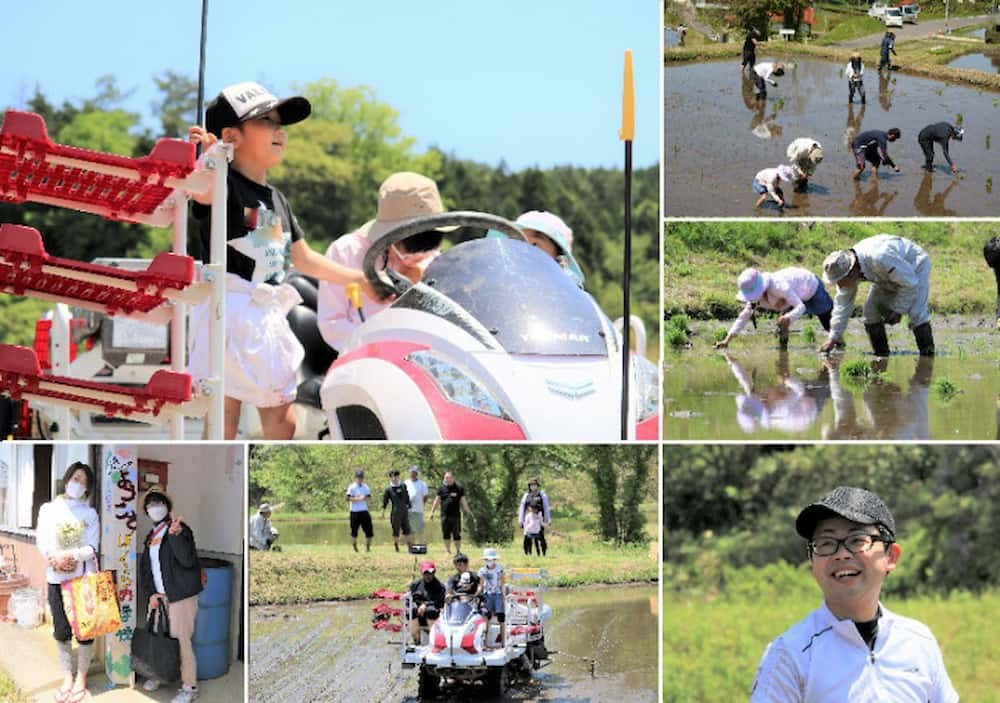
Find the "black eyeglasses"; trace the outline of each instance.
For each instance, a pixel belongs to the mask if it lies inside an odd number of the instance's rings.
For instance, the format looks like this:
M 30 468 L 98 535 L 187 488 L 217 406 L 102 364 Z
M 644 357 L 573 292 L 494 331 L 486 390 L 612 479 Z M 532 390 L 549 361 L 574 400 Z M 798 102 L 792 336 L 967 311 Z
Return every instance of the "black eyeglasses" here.
M 893 540 L 886 539 L 878 535 L 864 534 L 854 534 L 842 539 L 827 537 L 813 540 L 808 543 L 808 549 L 812 555 L 821 556 L 831 556 L 837 553 L 843 545 L 849 553 L 854 554 L 867 552 L 872 548 L 875 542 L 882 542 L 889 545 Z

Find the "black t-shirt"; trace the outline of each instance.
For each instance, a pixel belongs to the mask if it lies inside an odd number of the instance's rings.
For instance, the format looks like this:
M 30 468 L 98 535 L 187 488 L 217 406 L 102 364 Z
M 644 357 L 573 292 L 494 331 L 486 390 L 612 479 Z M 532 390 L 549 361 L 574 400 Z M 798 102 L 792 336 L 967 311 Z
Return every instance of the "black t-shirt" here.
M 456 481 L 449 486 L 443 483 L 439 488 L 437 494 L 440 500 L 441 508 L 441 513 L 443 517 L 459 517 L 461 508 L 460 502 L 464 494 L 464 490 Z
M 412 603 L 416 606 L 427 603 L 435 605 L 439 610 L 444 608 L 445 592 L 445 586 L 435 577 L 429 583 L 425 583 L 423 579 L 420 578 L 411 583 L 409 590 L 412 596 Z
M 393 514 L 403 514 L 407 513 L 410 507 L 410 501 L 408 492 L 404 484 L 400 483 L 394 487 L 391 483 L 384 491 L 382 502 L 382 509 L 384 510 L 388 504 L 392 505 L 391 510 Z
M 284 280 L 289 263 L 291 243 L 303 238 L 302 231 L 294 216 L 284 195 L 273 186 L 256 183 L 231 167 L 227 179 L 228 192 L 227 207 L 227 255 L 226 270 L 248 281 L 278 283 Z M 199 224 L 202 247 L 206 258 L 210 247 L 211 207 L 194 202 L 193 213 Z
M 470 571 L 463 572 L 469 575 L 469 579 L 465 581 L 461 580 L 464 574 L 456 573 L 449 578 L 447 584 L 447 589 L 448 593 L 463 595 L 473 595 L 478 591 L 479 579 L 478 575 Z

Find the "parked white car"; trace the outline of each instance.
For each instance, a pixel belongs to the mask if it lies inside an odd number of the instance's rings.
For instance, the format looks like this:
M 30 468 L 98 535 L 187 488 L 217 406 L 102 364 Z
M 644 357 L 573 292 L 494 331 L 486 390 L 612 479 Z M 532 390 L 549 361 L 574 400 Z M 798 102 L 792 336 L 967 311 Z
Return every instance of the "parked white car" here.
M 903 21 L 906 22 L 917 24 L 919 11 L 918 7 L 914 5 L 903 5 L 901 8 Z
M 886 3 L 880 2 L 873 3 L 868 12 L 868 16 L 878 19 L 882 19 L 884 15 L 887 7 Z
M 903 12 L 901 8 L 897 7 L 887 7 L 882 19 L 886 27 L 903 27 Z

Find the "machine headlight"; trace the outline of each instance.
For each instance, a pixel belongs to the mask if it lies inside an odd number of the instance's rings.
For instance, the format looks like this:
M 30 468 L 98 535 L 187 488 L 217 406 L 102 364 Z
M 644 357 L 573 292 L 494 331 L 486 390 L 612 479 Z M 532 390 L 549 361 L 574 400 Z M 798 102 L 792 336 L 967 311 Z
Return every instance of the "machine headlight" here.
M 513 418 L 508 414 L 496 398 L 492 396 L 482 384 L 462 369 L 428 351 L 415 351 L 405 357 L 426 371 L 442 394 L 452 402 L 477 412 L 513 422 Z
M 637 401 L 637 422 L 641 422 L 659 413 L 660 377 L 658 367 L 643 356 L 633 353 L 632 358 L 633 380 Z

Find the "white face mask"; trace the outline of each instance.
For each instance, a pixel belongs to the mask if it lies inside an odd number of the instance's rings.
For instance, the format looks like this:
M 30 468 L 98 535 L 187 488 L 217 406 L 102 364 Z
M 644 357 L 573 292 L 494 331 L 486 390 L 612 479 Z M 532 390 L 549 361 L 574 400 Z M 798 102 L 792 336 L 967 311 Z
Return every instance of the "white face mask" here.
M 86 487 L 81 483 L 71 480 L 66 484 L 65 491 L 69 497 L 79 500 L 86 492 Z
M 153 504 L 148 508 L 147 512 L 150 518 L 154 523 L 158 523 L 164 519 L 168 514 L 168 510 L 166 506 L 161 504 Z

